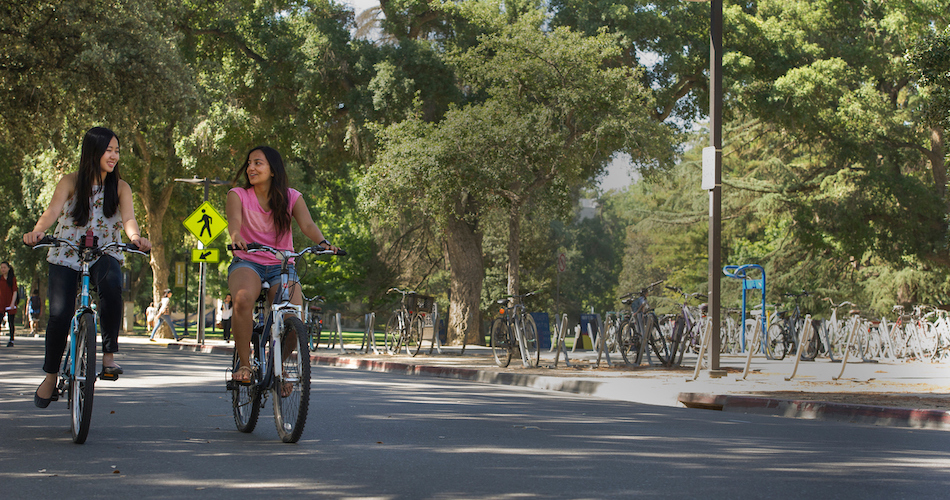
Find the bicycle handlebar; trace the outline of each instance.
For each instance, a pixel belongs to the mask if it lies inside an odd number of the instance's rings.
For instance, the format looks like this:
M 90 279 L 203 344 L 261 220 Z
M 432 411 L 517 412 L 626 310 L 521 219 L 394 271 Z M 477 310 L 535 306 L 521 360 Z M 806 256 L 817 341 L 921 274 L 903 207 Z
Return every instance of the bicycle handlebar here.
M 346 252 L 341 249 L 334 251 L 318 246 L 307 247 L 299 252 L 295 252 L 291 250 L 282 250 L 258 243 L 248 243 L 245 251 L 252 253 L 260 251 L 266 251 L 280 257 L 292 258 L 302 256 L 308 253 L 316 255 L 328 255 L 347 256 Z M 228 251 L 243 250 L 236 247 L 233 244 L 229 244 L 225 247 Z
M 52 236 L 46 235 L 32 246 L 25 243 L 23 244 L 34 249 L 49 247 L 57 247 L 65 245 L 81 253 L 84 250 L 92 250 L 93 255 L 100 255 L 106 250 L 113 248 L 126 252 L 148 256 L 149 252 L 139 250 L 138 246 L 132 243 L 110 242 L 103 246 L 81 246 L 64 239 L 56 238 Z

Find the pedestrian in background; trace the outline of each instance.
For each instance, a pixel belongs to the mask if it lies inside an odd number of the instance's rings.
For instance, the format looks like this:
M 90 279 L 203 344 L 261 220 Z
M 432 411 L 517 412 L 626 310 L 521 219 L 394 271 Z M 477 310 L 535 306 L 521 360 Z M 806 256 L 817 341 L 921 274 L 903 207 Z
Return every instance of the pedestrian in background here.
M 150 336 L 150 341 L 155 341 L 155 337 L 163 322 L 167 324 L 177 342 L 180 338 L 176 331 L 172 322 L 171 311 L 170 298 L 172 295 L 172 289 L 166 289 L 157 311 L 155 314 L 154 326 Z
M 217 313 L 217 321 L 216 319 L 217 326 L 223 330 L 223 339 L 227 342 L 229 342 L 231 337 L 231 319 L 233 311 L 232 301 L 232 297 L 230 293 L 228 293 L 219 305 Z
M 0 305 L 3 309 L 3 314 L 7 321 L 9 329 L 9 341 L 6 347 L 13 347 L 15 338 L 15 320 L 16 306 L 19 299 L 17 291 L 18 287 L 13 268 L 8 262 L 4 261 L 0 263 Z
M 43 308 L 43 301 L 39 294 L 38 288 L 34 285 L 27 306 L 31 334 L 35 336 L 38 334 L 39 324 Z
M 150 332 L 154 327 L 154 323 L 156 316 L 157 309 L 153 300 L 146 309 L 146 327 Z

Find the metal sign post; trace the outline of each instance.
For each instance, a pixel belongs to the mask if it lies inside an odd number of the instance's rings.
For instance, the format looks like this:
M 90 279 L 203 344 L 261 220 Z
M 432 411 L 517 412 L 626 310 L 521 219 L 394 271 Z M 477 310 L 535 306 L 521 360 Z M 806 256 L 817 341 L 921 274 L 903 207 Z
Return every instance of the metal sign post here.
M 227 226 L 227 222 L 208 202 L 208 191 L 210 185 L 226 185 L 231 183 L 217 179 L 204 178 L 204 179 L 194 178 L 190 179 L 173 179 L 177 182 L 203 185 L 203 203 L 187 218 L 183 222 L 184 226 L 199 240 L 198 251 L 203 250 L 205 245 L 209 243 L 219 235 Z M 204 258 L 199 261 L 199 284 L 197 342 L 200 346 L 204 344 L 206 277 L 206 263 L 211 261 Z M 187 314 L 185 320 L 187 330 Z M 210 253 L 205 257 L 210 257 Z

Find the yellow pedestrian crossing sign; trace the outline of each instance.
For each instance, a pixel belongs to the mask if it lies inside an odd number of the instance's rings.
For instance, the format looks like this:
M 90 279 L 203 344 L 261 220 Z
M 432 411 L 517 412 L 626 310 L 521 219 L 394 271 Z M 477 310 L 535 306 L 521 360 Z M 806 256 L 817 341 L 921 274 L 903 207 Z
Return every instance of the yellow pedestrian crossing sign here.
M 205 249 L 192 249 L 191 254 L 191 263 L 218 263 L 220 255 L 219 249 L 213 248 L 207 248 Z
M 213 207 L 210 203 L 206 201 L 199 206 L 196 210 L 183 221 L 183 225 L 200 241 L 206 245 L 216 238 L 227 226 L 227 222 Z

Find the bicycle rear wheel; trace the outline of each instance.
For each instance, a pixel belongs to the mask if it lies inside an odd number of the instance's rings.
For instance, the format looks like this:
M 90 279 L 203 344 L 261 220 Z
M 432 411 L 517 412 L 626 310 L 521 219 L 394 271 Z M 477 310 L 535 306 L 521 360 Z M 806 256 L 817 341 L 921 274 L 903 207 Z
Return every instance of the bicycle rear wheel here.
M 257 384 L 245 385 L 232 383 L 232 405 L 234 420 L 237 428 L 240 432 L 251 433 L 255 428 L 258 420 L 261 403 L 262 394 Z M 261 365 L 260 360 L 259 339 L 252 339 L 250 346 L 250 361 L 255 372 Z M 236 349 L 233 354 L 232 370 L 235 371 L 241 366 Z
M 540 360 L 540 347 L 536 324 L 533 318 L 529 313 L 524 315 L 523 333 L 525 349 L 525 354 L 529 367 L 538 367 Z
M 421 351 L 425 322 L 424 318 L 421 314 L 417 314 L 411 319 L 409 335 L 407 339 L 407 348 L 413 357 L 417 355 Z
M 88 312 L 81 315 L 77 323 L 76 340 L 76 356 L 73 361 L 75 369 L 70 381 L 69 395 L 71 414 L 71 430 L 73 441 L 78 444 L 84 443 L 87 437 L 90 426 L 94 395 L 94 386 L 96 378 L 96 338 L 95 319 L 93 314 Z
M 283 442 L 294 443 L 301 437 L 308 415 L 311 378 L 311 366 L 305 327 L 300 319 L 294 316 L 285 317 L 285 322 L 281 340 L 282 373 L 276 378 L 272 388 L 274 417 L 277 431 Z
M 512 354 L 510 343 L 510 332 L 507 324 L 503 318 L 496 318 L 491 325 L 490 334 L 490 340 L 493 356 L 497 365 L 501 367 L 505 367 L 509 366 L 511 360 Z

